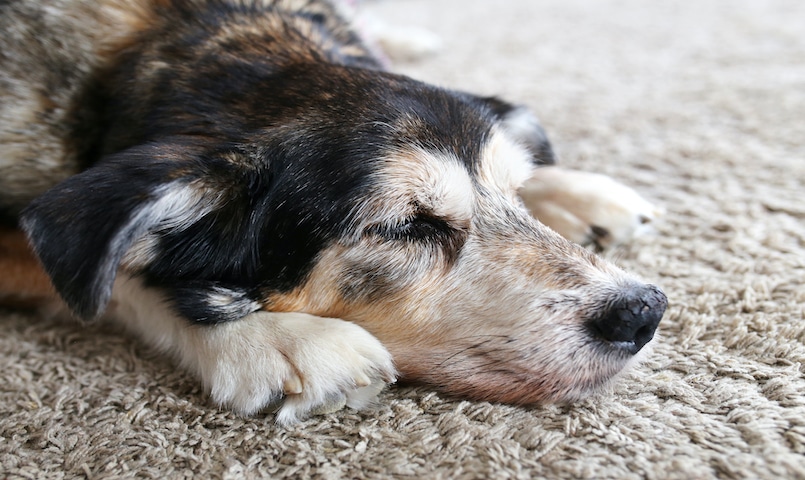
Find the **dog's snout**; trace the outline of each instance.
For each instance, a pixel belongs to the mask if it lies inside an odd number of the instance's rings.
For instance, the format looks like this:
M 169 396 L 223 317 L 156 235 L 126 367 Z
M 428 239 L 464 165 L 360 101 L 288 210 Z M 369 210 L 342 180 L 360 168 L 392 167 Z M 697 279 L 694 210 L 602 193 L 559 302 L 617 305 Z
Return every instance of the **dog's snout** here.
M 647 344 L 653 337 L 656 329 L 667 307 L 667 297 L 657 286 L 647 285 L 631 289 L 614 303 L 604 315 L 596 320 L 593 326 L 597 334 L 607 341 L 618 344 L 634 355 Z

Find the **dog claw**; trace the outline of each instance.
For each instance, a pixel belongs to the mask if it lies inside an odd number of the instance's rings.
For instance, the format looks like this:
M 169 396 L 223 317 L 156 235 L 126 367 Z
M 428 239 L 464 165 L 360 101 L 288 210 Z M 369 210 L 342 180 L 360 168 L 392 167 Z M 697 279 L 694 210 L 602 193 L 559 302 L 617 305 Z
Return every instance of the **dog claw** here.
M 287 395 L 292 395 L 301 394 L 303 390 L 301 379 L 297 375 L 293 375 L 293 376 L 285 380 L 283 384 L 283 392 Z
M 356 387 L 361 388 L 361 387 L 365 387 L 371 384 L 372 382 L 370 378 L 365 374 L 361 373 L 357 376 L 356 376 L 354 380 Z

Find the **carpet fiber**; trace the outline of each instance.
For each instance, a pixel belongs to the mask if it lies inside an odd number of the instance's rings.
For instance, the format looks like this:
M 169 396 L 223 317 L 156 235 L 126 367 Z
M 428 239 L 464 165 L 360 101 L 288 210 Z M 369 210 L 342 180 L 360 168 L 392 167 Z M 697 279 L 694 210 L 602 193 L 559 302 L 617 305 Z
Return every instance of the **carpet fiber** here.
M 533 107 L 541 117 L 565 166 L 608 174 L 632 186 L 667 210 L 655 234 L 611 255 L 623 266 L 662 286 L 671 302 L 650 358 L 608 391 L 575 405 L 526 408 L 452 399 L 421 387 L 393 387 L 382 394 L 379 407 L 361 413 L 348 410 L 313 418 L 289 430 L 276 427 L 270 415 L 246 419 L 214 408 L 194 380 L 160 356 L 109 327 L 76 325 L 7 311 L 0 318 L 0 478 L 251 478 L 537 478 L 805 478 L 805 192 L 805 3 L 797 0 L 715 0 L 656 2 L 632 0 L 512 0 L 501 2 L 454 0 L 398 0 L 368 6 L 384 19 L 427 28 L 443 36 L 444 51 L 419 63 L 396 65 L 401 71 L 438 84 L 485 94 L 500 94 Z

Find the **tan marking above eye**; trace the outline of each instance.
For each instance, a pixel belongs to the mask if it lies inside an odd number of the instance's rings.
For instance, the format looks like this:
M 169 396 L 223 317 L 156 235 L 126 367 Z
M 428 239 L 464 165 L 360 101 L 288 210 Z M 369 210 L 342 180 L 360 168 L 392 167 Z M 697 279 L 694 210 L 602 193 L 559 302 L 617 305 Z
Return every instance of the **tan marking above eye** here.
M 380 225 L 393 225 L 402 223 L 418 214 L 423 214 L 447 221 L 458 226 L 467 225 L 473 213 L 475 197 L 476 193 L 469 173 L 460 160 L 437 152 L 433 152 L 422 149 L 414 148 L 406 151 L 395 152 L 384 161 L 375 176 L 374 188 L 367 194 L 365 202 L 355 214 L 355 218 L 364 221 L 364 228 L 373 224 Z

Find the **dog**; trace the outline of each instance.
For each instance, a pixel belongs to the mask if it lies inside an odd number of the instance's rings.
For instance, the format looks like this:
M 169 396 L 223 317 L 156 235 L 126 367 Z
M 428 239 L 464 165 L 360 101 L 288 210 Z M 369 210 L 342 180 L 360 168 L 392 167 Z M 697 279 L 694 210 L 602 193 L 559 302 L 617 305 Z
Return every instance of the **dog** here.
M 4 304 L 44 304 L 57 297 L 81 320 L 112 317 L 150 344 L 175 356 L 180 365 L 199 377 L 215 402 L 246 416 L 276 405 L 280 425 L 346 405 L 359 408 L 373 402 L 383 387 L 400 377 L 467 398 L 523 404 L 574 401 L 600 389 L 633 363 L 653 336 L 668 304 L 664 293 L 560 235 L 530 214 L 522 199 L 526 197 L 540 217 L 580 243 L 601 243 L 615 232 L 594 221 L 618 209 L 610 191 L 593 182 L 584 202 L 567 186 L 588 180 L 556 170 L 551 146 L 537 118 L 526 108 L 495 98 L 439 88 L 387 71 L 335 5 L 322 0 L 5 0 L 0 5 L 0 205 L 3 220 L 0 265 L 7 274 L 0 284 Z M 623 214 L 628 230 L 650 218 L 627 199 Z

